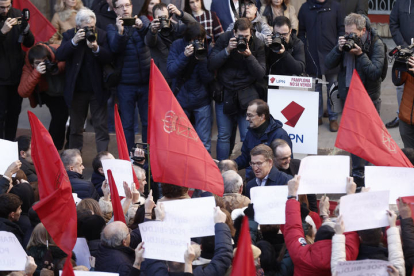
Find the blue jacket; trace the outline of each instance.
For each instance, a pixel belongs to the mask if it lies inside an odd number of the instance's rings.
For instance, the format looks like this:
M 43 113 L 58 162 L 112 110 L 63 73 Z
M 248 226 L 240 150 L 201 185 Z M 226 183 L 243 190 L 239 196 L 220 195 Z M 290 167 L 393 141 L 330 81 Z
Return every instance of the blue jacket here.
M 292 150 L 292 143 L 287 132 L 283 128 L 283 123 L 275 119 L 270 115 L 270 122 L 263 136 L 259 138 L 254 134 L 250 128 L 249 128 L 242 146 L 241 150 L 241 154 L 235 161 L 237 164 L 239 169 L 250 168 L 249 163 L 251 159 L 250 152 L 254 147 L 260 144 L 264 144 L 270 146 L 273 140 L 278 139 L 282 139 L 286 141 Z M 248 180 L 254 177 L 253 173 L 251 169 L 246 170 L 246 179 Z
M 182 79 L 186 73 L 192 62 L 197 62 L 190 76 L 181 87 L 177 95 L 176 96 L 178 101 L 183 109 L 192 110 L 211 104 L 211 100 L 206 87 L 209 82 L 213 81 L 214 77 L 207 69 L 207 59 L 202 61 L 196 60 L 193 56 L 187 57 L 184 54 L 185 48 L 189 43 L 183 39 L 174 41 L 170 49 L 167 62 L 167 71 L 170 77 L 173 78 L 173 88 L 182 83 Z
M 73 193 L 77 193 L 77 196 L 82 199 L 88 198 L 92 198 L 98 201 L 100 197 L 96 190 L 94 186 L 91 182 L 84 180 L 82 175 L 78 173 L 71 171 L 67 171 L 68 176 L 72 187 L 72 191 Z
M 292 176 L 280 171 L 275 167 L 272 167 L 267 180 L 265 186 L 269 186 L 286 185 L 289 180 L 293 178 Z M 247 184 L 245 190 L 245 196 L 249 198 L 250 198 L 250 189 L 257 186 L 256 178 L 252 178 Z
M 117 55 L 117 65 L 120 66 L 120 61 L 124 60 L 122 71 L 120 84 L 135 85 L 145 85 L 149 83 L 150 64 L 151 58 L 150 51 L 144 42 L 144 37 L 147 29 L 144 27 L 139 30 L 131 27 L 124 27 L 124 35 L 119 35 L 117 27 L 113 24 L 107 25 L 107 37 L 110 50 Z M 131 36 L 127 39 L 130 32 Z
M 135 251 L 129 247 L 121 246 L 114 248 L 108 247 L 101 244 L 96 254 L 96 264 L 95 271 L 119 273 L 119 276 L 129 276 L 135 259 Z

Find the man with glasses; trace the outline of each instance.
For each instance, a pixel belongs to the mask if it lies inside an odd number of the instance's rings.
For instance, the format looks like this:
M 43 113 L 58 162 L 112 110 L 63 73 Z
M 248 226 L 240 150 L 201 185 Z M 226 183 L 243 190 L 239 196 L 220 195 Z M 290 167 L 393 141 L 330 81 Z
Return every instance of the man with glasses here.
M 235 160 L 240 170 L 246 168 L 246 180 L 248 181 L 254 177 L 252 170 L 249 166 L 250 158 L 250 151 L 259 144 L 270 145 L 274 139 L 283 139 L 291 148 L 292 146 L 291 140 L 287 133 L 283 128 L 282 122 L 273 118 L 270 114 L 268 104 L 262 100 L 258 99 L 250 102 L 246 114 L 246 120 L 249 124 L 248 132 L 242 146 L 241 155 Z
M 132 12 L 133 8 L 130 0 L 113 0 L 113 6 L 117 15 L 116 24 L 110 24 L 107 28 L 107 37 L 110 49 L 117 56 L 117 67 L 122 67 L 120 82 L 117 87 L 117 94 L 122 124 L 123 126 L 128 148 L 131 149 L 135 144 L 134 119 L 136 105 L 138 107 L 142 129 L 142 142 L 147 143 L 148 107 L 148 92 L 150 64 L 151 57 L 149 48 L 144 44 L 144 39 L 147 29 L 139 18 L 135 18 L 135 22 L 132 26 L 128 26 L 123 19 L 133 17 Z
M 275 167 L 273 165 L 273 155 L 272 150 L 268 145 L 260 144 L 252 149 L 250 152 L 251 158 L 250 164 L 254 172 L 255 178 L 251 180 L 247 183 L 245 191 L 245 195 L 250 198 L 250 189 L 254 187 L 261 186 L 267 186 L 286 185 L 289 180 L 293 178 L 293 177 L 285 173 L 280 171 Z
M 292 29 L 290 20 L 284 16 L 279 16 L 274 19 L 274 32 L 273 36 L 268 36 L 266 42 L 268 57 L 268 74 L 279 75 L 286 75 L 290 76 L 295 75 L 299 76 L 305 73 L 305 56 L 304 45 L 302 41 L 296 37 L 296 35 L 292 34 Z M 280 38 L 282 43 L 277 45 L 273 41 L 273 37 L 281 37 Z
M 21 47 L 22 44 L 28 48 L 34 45 L 34 37 L 30 30 L 30 25 L 24 26 L 18 23 L 18 19 L 22 14 L 20 10 L 13 8 L 11 0 L 0 0 L 0 77 L 0 138 L 14 141 L 17 129 L 22 100 L 17 91 L 24 63 L 24 52 Z

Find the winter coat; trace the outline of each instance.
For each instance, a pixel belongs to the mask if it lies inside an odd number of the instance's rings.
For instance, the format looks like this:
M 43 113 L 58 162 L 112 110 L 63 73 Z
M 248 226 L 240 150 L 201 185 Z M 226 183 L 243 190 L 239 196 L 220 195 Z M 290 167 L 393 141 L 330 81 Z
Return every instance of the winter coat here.
M 91 179 L 91 181 L 99 195 L 101 196 L 99 197 L 103 197 L 102 184 L 105 179 L 105 176 L 100 174 L 101 173 L 96 173 L 95 170 L 92 174 Z
M 65 10 L 63 11 L 54 13 L 54 14 L 52 18 L 51 23 L 54 27 L 56 29 L 56 33 L 49 39 L 49 43 L 52 44 L 56 44 L 60 45 L 62 41 L 62 34 L 71 29 L 76 27 L 76 19 L 77 11 L 75 10 Z M 65 17 L 68 16 L 68 17 L 64 22 L 61 17 Z M 68 14 L 71 13 L 70 15 Z
M 3 231 L 13 233 L 16 237 L 22 246 L 23 246 L 23 244 L 24 234 L 19 226 L 15 223 L 5 218 L 0 218 L 0 231 Z
M 405 260 L 406 270 L 406 275 L 411 275 L 412 271 L 413 271 L 414 261 L 414 223 L 412 218 L 410 217 L 411 218 L 402 219 L 400 220 L 401 224 L 401 236 L 403 247 L 403 252 Z
M 210 54 L 208 62 L 208 69 L 212 72 L 218 69 L 217 76 L 218 82 L 224 86 L 224 88 L 230 91 L 235 91 L 245 89 L 257 82 L 262 80 L 265 74 L 266 66 L 264 43 L 253 35 L 249 42 L 249 47 L 252 55 L 245 57 L 239 53 L 238 53 L 236 49 L 227 55 L 225 49 L 228 46 L 230 38 L 234 37 L 234 32 L 226 32 L 220 36 Z
M 151 56 L 149 48 L 144 44 L 144 36 L 147 29 L 143 27 L 139 30 L 132 27 L 124 27 L 124 35 L 119 35 L 117 26 L 112 24 L 107 26 L 107 36 L 110 49 L 113 53 L 117 55 L 117 63 L 118 67 L 123 58 L 123 63 L 120 84 L 133 85 L 147 85 L 149 82 L 149 76 Z
M 116 22 L 116 17 L 117 17 L 116 13 L 112 10 L 113 11 L 108 11 L 108 9 L 109 5 L 108 5 L 107 1 L 102 1 L 96 4 L 93 8 L 93 10 L 96 16 L 96 26 L 102 30 L 106 30 L 108 25 L 117 23 Z
M 24 64 L 25 53 L 22 49 L 22 45 L 29 48 L 34 44 L 34 37 L 30 29 L 28 33 L 24 38 L 23 43 L 18 43 L 20 33 L 24 31 L 19 29 L 21 25 L 15 25 L 7 34 L 0 33 L 0 85 L 19 85 L 20 79 L 22 72 L 22 68 Z M 7 14 L 7 17 L 14 18 L 21 17 L 22 13 L 19 9 L 11 8 Z M 0 18 L 0 28 L 2 28 L 6 19 L 7 18 Z
M 284 11 L 282 14 L 290 20 L 292 29 L 297 32 L 298 30 L 299 21 L 298 20 L 296 11 L 294 6 L 293 5 L 282 3 Z M 273 21 L 275 17 L 273 14 L 272 6 L 270 5 L 263 5 L 260 9 L 260 13 L 265 20 L 266 20 L 266 23 L 273 27 L 274 26 L 274 22 Z
M 98 240 L 94 240 L 88 241 L 88 245 L 90 253 L 90 255 L 95 257 L 95 255 L 96 257 L 99 251 L 99 247 L 101 244 L 101 243 L 100 239 L 96 239 Z
M 30 164 L 30 163 L 25 160 L 27 159 L 25 159 L 20 156 L 19 155 L 19 160 L 20 160 L 22 164 L 20 169 L 25 173 L 28 180 L 28 182 L 37 182 L 38 180 L 34 164 Z M 19 86 L 19 88 L 22 84 L 22 81 Z
M 31 65 L 27 54 L 25 61 L 25 65 L 23 66 L 23 70 L 20 83 L 18 87 L 18 91 L 19 95 L 23 98 L 29 98 L 30 104 L 32 108 L 35 108 L 38 104 L 36 95 L 33 93 L 39 93 L 47 91 L 48 89 L 47 73 L 42 75 Z M 47 49 L 51 57 L 50 63 L 57 63 L 59 69 L 58 74 L 63 74 L 65 67 L 65 62 L 57 62 L 55 55 L 50 47 L 52 47 L 56 50 L 61 45 L 55 44 L 48 45 L 41 43 L 36 44 L 41 45 Z M 30 182 L 37 181 L 37 175 L 35 180 L 29 181 Z
M 73 193 L 77 193 L 78 198 L 84 199 L 87 198 L 92 198 L 98 201 L 99 199 L 99 195 L 96 190 L 92 183 L 89 181 L 84 180 L 82 175 L 78 173 L 71 171 L 67 171 L 68 176 L 72 187 L 72 191 Z
M 272 29 L 268 24 L 266 19 L 258 12 L 256 14 L 256 18 L 253 20 L 251 22 L 253 26 L 253 30 L 255 31 L 255 37 L 256 37 L 264 43 L 266 42 L 268 36 L 273 34 L 272 33 Z M 233 32 L 234 25 L 233 21 L 228 27 L 226 31 L 229 32 Z
M 344 12 L 344 16 L 346 16 L 350 14 L 351 13 L 355 13 L 359 14 L 368 15 L 368 9 L 369 7 L 368 2 L 370 1 L 366 0 L 337 0 L 341 5 L 341 10 L 345 11 Z
M 306 73 L 313 76 L 319 76 L 327 74 L 333 74 L 338 72 L 340 68 L 329 69 L 325 67 L 325 58 L 333 48 L 337 45 L 338 37 L 344 34 L 344 20 L 343 11 L 341 11 L 339 3 L 333 0 L 327 0 L 323 3 L 318 3 L 317 0 L 309 0 L 303 4 L 299 12 L 299 25 L 298 38 L 301 39 L 305 46 L 306 60 Z
M 395 2 L 393 8 L 391 12 L 390 17 L 389 27 L 394 41 L 396 45 L 400 45 L 404 47 L 411 45 L 411 40 L 414 36 L 414 3 L 412 3 L 412 0 L 399 0 Z
M 294 199 L 289 199 L 286 203 L 286 221 L 284 233 L 285 243 L 294 264 L 294 275 L 301 276 L 315 275 L 324 276 L 331 276 L 331 258 L 332 240 L 321 240 L 309 245 L 306 244 L 300 213 L 300 203 Z M 346 256 L 346 260 L 354 260 L 357 258 L 359 246 L 359 235 L 355 232 L 350 232 L 345 234 L 346 242 L 345 246 Z
M 267 180 L 265 186 L 269 186 L 286 185 L 289 180 L 293 178 L 293 177 L 284 173 L 279 171 L 276 167 L 272 167 Z M 250 198 L 250 189 L 258 186 L 256 180 L 256 178 L 252 178 L 247 184 L 245 189 L 245 193 L 246 197 Z
M 207 85 L 214 80 L 214 75 L 207 70 L 207 59 L 203 60 L 196 60 L 194 56 L 186 57 L 184 54 L 184 50 L 189 43 L 183 39 L 180 39 L 173 42 L 168 56 L 167 65 L 167 71 L 170 77 L 173 78 L 173 92 L 176 86 L 181 86 L 176 97 L 181 106 L 185 110 L 194 110 L 210 104 L 211 102 L 210 96 L 207 90 Z
M 366 44 L 361 47 L 363 50 L 363 54 L 355 57 L 355 67 L 372 101 L 378 100 L 380 98 L 381 90 L 381 83 L 382 81 L 381 76 L 384 63 L 384 57 L 387 53 L 384 52 L 384 45 L 381 39 L 378 38 L 377 30 L 371 28 L 368 18 L 366 27 L 369 34 Z M 339 66 L 340 70 L 338 76 L 338 86 L 340 97 L 341 99 L 345 100 L 348 92 L 348 87 L 346 87 L 346 68 L 344 61 L 345 51 L 340 51 L 337 44 L 325 58 L 325 65 L 327 69 L 333 69 Z M 377 38 L 373 45 L 370 44 Z M 372 51 L 368 50 L 372 49 Z
M 2 176 L 0 178 L 0 195 L 7 192 L 10 186 L 10 182 L 9 179 L 6 178 Z
M 49 250 L 53 259 L 53 263 L 55 267 L 61 259 L 67 258 L 67 254 L 60 249 L 60 248 L 55 245 L 49 245 L 49 248 L 45 247 L 47 246 L 42 244 L 30 247 L 27 251 L 27 255 L 33 257 L 35 262 L 37 266 L 35 273 L 32 275 L 37 276 L 39 276 L 41 271 L 44 266 L 44 263 L 43 263 L 45 255 Z M 76 260 L 76 256 L 74 252 L 72 252 L 72 258 L 75 262 Z
M 217 16 L 220 20 L 223 30 L 227 30 L 228 26 L 232 23 L 234 22 L 235 16 L 232 10 L 231 11 L 230 1 L 232 0 L 212 0 L 211 7 L 211 11 L 215 12 Z
M 392 79 L 394 84 L 398 86 L 404 84 L 405 84 L 403 93 L 399 110 L 399 119 L 406 123 L 410 125 L 414 125 L 414 77 L 411 73 L 407 72 L 400 72 L 395 70 L 394 66 L 392 72 Z
M 92 86 L 92 90 L 95 96 L 101 105 L 106 105 L 109 96 L 109 92 L 103 89 L 103 66 L 111 62 L 112 60 L 112 56 L 107 43 L 106 32 L 96 27 L 97 37 L 97 42 L 99 46 L 99 52 L 95 53 L 87 46 L 85 40 L 80 41 L 78 45 L 74 46 L 72 43 L 72 39 L 75 34 L 75 29 L 71 29 L 63 34 L 63 39 L 61 45 L 56 52 L 56 59 L 60 61 L 66 61 L 65 69 L 66 83 L 64 93 L 65 101 L 69 108 L 71 107 L 72 103 L 73 95 L 76 89 L 82 88 L 84 84 L 78 83 L 79 75 L 81 68 L 88 70 L 88 77 Z M 91 60 L 91 64 L 86 64 L 87 59 Z
M 96 259 L 96 264 L 95 271 L 108 272 L 119 273 L 119 276 L 128 276 L 131 271 L 135 258 L 135 251 L 129 247 L 119 246 L 114 248 L 106 246 L 101 244 L 99 247 L 95 257 Z

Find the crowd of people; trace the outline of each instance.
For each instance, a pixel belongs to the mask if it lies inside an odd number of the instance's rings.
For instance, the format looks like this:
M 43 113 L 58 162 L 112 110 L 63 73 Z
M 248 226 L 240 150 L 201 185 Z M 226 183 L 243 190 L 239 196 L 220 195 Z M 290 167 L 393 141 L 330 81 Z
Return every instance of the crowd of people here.
M 77 198 L 77 237 L 86 239 L 91 256 L 89 268 L 77 264 L 77 256 L 72 254 L 73 269 L 118 273 L 122 276 L 141 275 L 230 275 L 244 216 L 248 218 L 256 275 L 335 275 L 340 261 L 373 259 L 389 261 L 388 275 L 409 275 L 413 272 L 414 226 L 410 206 L 399 200 L 398 215 L 393 211 L 388 212 L 389 228 L 379 228 L 345 233 L 344 223 L 338 214 L 339 204 L 331 214 L 329 197 L 314 194 L 298 195 L 300 159 L 293 159 L 292 142 L 282 123 L 270 114 L 267 93 L 269 75 L 308 76 L 319 79 L 325 78 L 329 90 L 337 83 L 341 105 L 345 103 L 354 69 L 357 71 L 376 110 L 381 113 L 381 85 L 388 67 L 386 47 L 367 17 L 368 0 L 307 0 L 298 8 L 288 0 L 212 0 L 211 10 L 207 10 L 203 0 L 184 0 L 182 6 L 158 0 L 145 0 L 139 13 L 134 15 L 132 0 L 57 0 L 52 22 L 57 31 L 49 41 L 36 43 L 29 24 L 20 22 L 21 12 L 14 8 L 12 0 L 0 0 L 0 134 L 0 138 L 18 142 L 19 159 L 12 163 L 0 177 L 0 230 L 13 233 L 27 253 L 26 272 L 0 271 L 1 275 L 59 275 L 68 256 L 55 243 L 33 208 L 39 201 L 38 178 L 31 154 L 31 136 L 15 137 L 23 98 L 29 98 L 31 107 L 47 105 L 51 118 L 49 131 Z M 206 150 L 211 153 L 212 120 L 215 116 L 218 131 L 216 155 L 217 166 L 222 175 L 224 186 L 223 196 L 166 183 L 154 183 L 148 168 L 148 156 L 145 150 L 135 147 L 135 135 L 140 121 L 142 142 L 147 143 L 149 82 L 151 58 L 156 64 L 197 133 Z M 146 246 L 141 237 L 139 225 L 148 221 L 165 219 L 164 201 L 213 196 L 217 205 L 214 211 L 215 235 L 193 239 L 184 255 L 184 263 L 143 258 Z M 103 169 L 102 160 L 116 158 L 108 151 L 109 133 L 114 131 L 114 103 L 119 104 L 119 111 L 128 149 L 136 148 L 131 154 L 131 161 L 139 186 L 124 182 L 125 197 L 122 201 L 122 210 L 126 223 L 115 221 L 110 189 Z M 414 96 L 414 57 L 407 58 L 405 68 L 395 65 L 392 70 L 392 80 L 400 94 L 398 117 L 386 127 L 399 126 L 406 157 L 414 164 L 413 100 Z M 286 225 L 258 225 L 250 192 L 253 187 L 287 185 Z M 404 47 L 409 46 L 414 35 L 411 1 L 398 0 L 391 14 L 390 27 L 395 43 Z M 92 163 L 93 172 L 91 180 L 85 179 L 82 157 L 83 133 L 89 111 L 94 129 L 97 154 Z M 347 195 L 364 191 L 364 167 L 369 163 L 352 153 L 352 173 L 348 180 Z M 319 125 L 323 124 L 322 117 L 328 117 L 331 132 L 338 131 L 338 114 L 332 107 L 328 96 L 327 111 L 323 109 L 322 84 L 317 82 L 315 89 L 319 94 Z M 242 144 L 241 155 L 234 160 L 229 159 L 235 145 L 237 126 Z M 246 169 L 245 180 L 240 176 L 241 169 Z

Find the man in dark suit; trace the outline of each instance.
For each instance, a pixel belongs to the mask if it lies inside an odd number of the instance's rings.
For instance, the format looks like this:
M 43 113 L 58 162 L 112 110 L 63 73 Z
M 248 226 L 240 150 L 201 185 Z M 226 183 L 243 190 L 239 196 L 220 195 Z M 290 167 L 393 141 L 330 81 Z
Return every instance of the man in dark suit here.
M 338 0 L 339 3 L 340 1 L 341 7 L 341 8 L 343 11 L 345 17 L 351 13 L 355 13 L 359 14 L 368 15 L 368 0 Z
M 289 180 L 293 178 L 292 176 L 280 171 L 275 167 L 273 165 L 273 155 L 272 150 L 268 145 L 260 144 L 253 148 L 250 153 L 251 157 L 250 164 L 256 177 L 248 182 L 245 191 L 245 195 L 250 198 L 250 189 L 257 186 L 265 186 L 286 185 Z
M 65 101 L 69 108 L 69 112 L 71 120 L 70 132 L 69 147 L 81 150 L 83 146 L 83 139 L 84 123 L 86 119 L 89 106 L 91 112 L 93 125 L 95 130 L 95 136 L 97 152 L 108 150 L 109 138 L 107 123 L 107 106 L 108 92 L 103 89 L 103 65 L 111 62 L 112 55 L 108 48 L 105 31 L 99 29 L 95 27 L 96 21 L 96 16 L 91 10 L 83 9 L 77 13 L 76 20 L 77 29 L 71 29 L 64 33 L 62 42 L 56 53 L 56 58 L 61 61 L 66 61 L 66 84 L 64 92 Z

